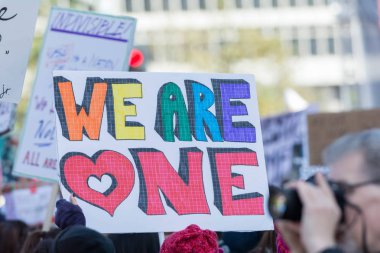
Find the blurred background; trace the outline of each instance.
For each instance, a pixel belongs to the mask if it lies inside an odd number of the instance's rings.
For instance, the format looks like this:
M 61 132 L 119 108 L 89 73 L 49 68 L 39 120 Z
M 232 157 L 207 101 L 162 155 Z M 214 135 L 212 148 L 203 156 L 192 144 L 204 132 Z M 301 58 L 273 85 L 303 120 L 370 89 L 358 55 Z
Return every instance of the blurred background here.
M 302 175 L 302 169 L 307 163 L 307 132 L 306 115 L 310 112 L 337 112 L 380 107 L 380 32 L 379 14 L 380 10 L 380 0 L 101 0 L 42 0 L 22 100 L 18 107 L 15 130 L 0 138 L 1 174 L 4 184 L 2 192 L 17 192 L 24 199 L 33 197 L 47 200 L 48 192 L 44 192 L 44 182 L 13 177 L 11 171 L 36 73 L 37 62 L 51 6 L 93 11 L 106 14 L 131 16 L 137 18 L 137 26 L 134 47 L 140 51 L 140 63 L 133 67 L 131 71 L 176 72 L 205 72 L 255 74 L 256 79 L 268 176 L 270 183 L 281 184 L 288 176 L 290 172 L 296 172 L 293 178 L 306 177 Z M 27 188 L 40 194 L 32 195 L 29 191 L 13 191 Z M 315 171 L 307 167 L 304 171 L 309 175 Z M 46 208 L 46 203 L 37 208 L 36 214 L 41 215 L 37 210 Z M 0 195 L 0 208 L 5 203 Z M 11 204 L 8 208 L 11 213 L 15 209 Z M 7 203 L 17 203 L 8 197 Z M 328 131 L 324 128 L 322 136 Z M 31 217 L 30 212 L 24 217 Z
M 317 105 L 321 111 L 339 111 L 352 109 L 377 107 L 380 103 L 377 95 L 380 85 L 380 42 L 379 9 L 377 0 L 106 0 L 102 1 L 90 0 L 41 0 L 42 4 L 24 96 L 24 100 L 19 109 L 18 127 L 21 125 L 34 77 L 36 63 L 48 17 L 50 7 L 54 5 L 117 15 L 128 15 L 138 19 L 134 46 L 143 52 L 144 64 L 138 69 L 143 71 L 184 72 L 218 72 L 255 74 L 257 82 L 261 116 L 267 116 L 291 110 L 300 110 L 308 104 Z

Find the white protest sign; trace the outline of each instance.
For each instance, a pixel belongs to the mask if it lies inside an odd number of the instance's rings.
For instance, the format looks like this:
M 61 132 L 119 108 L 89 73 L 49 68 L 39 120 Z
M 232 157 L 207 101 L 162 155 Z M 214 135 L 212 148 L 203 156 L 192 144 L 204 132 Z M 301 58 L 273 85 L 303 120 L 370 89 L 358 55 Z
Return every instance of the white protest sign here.
M 42 186 L 37 188 L 33 191 L 30 189 L 23 189 L 15 190 L 11 192 L 5 194 L 6 204 L 4 210 L 7 219 L 18 220 L 22 220 L 29 225 L 33 225 L 40 224 L 44 221 L 52 189 L 52 186 Z
M 16 104 L 4 102 L 2 104 L 0 101 L 0 136 L 1 136 L 9 132 L 13 127 L 15 122 L 16 112 Z
M 133 40 L 136 23 L 135 19 L 127 17 L 117 17 L 70 10 L 52 8 L 43 47 L 40 54 L 39 67 L 25 123 L 24 132 L 18 152 L 14 172 L 17 176 L 36 177 L 43 179 L 58 180 L 57 161 L 57 154 L 54 111 L 52 70 L 56 69 L 79 70 L 129 70 L 129 57 L 133 44 Z
M 20 99 L 28 62 L 30 50 L 32 46 L 35 25 L 39 7 L 39 0 L 0 0 L 0 102 L 7 102 L 18 103 Z
M 267 211 L 268 188 L 257 99 L 254 79 L 251 75 L 109 72 L 55 71 L 54 76 L 57 133 L 61 186 L 61 190 L 65 199 L 73 192 L 77 197 L 86 217 L 88 226 L 105 233 L 178 231 L 193 223 L 217 231 L 256 231 L 273 229 L 273 222 Z

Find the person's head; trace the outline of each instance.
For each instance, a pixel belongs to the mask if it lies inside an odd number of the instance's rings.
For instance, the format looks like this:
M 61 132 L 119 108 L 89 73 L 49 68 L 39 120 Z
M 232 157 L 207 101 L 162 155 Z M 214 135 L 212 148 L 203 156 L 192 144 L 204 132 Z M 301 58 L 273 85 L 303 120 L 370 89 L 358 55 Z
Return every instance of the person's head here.
M 166 238 L 161 248 L 160 253 L 191 253 L 195 252 L 200 253 L 218 253 L 218 246 L 217 239 L 218 241 L 217 235 L 215 232 L 208 230 L 204 230 L 200 229 L 197 225 L 190 225 L 185 229 L 181 231 L 172 234 Z
M 3 253 L 16 253 L 20 252 L 20 250 L 27 236 L 28 231 L 28 227 L 24 222 L 15 220 L 16 221 L 5 221 L 0 223 L 0 252 Z
M 367 237 L 366 242 L 370 249 L 380 250 L 380 224 L 378 221 L 378 215 L 380 212 L 380 129 L 373 129 L 357 133 L 345 135 L 337 140 L 327 147 L 323 153 L 323 158 L 324 162 L 330 169 L 329 177 L 331 180 L 341 182 L 347 185 L 346 197 L 349 204 L 345 207 L 346 221 L 346 225 L 353 224 L 349 230 L 358 245 L 363 246 L 363 224 L 365 224 Z M 358 215 L 359 209 L 362 214 Z M 348 187 L 356 185 L 356 187 Z
M 247 252 L 252 249 L 256 248 L 258 245 L 260 241 L 261 243 L 263 233 L 261 232 L 224 232 L 222 236 L 222 238 L 224 242 L 232 252 L 240 253 Z
M 51 246 L 56 236 L 60 231 L 59 229 L 53 229 L 48 232 L 40 231 L 40 230 L 32 232 L 28 235 L 24 243 L 20 252 L 23 253 L 48 253 Z
M 143 253 L 159 253 L 160 248 L 159 237 L 157 233 L 134 233 L 132 234 L 108 234 L 108 238 L 112 241 L 116 251 L 116 253 L 132 253 L 136 252 Z
M 87 252 L 96 253 L 115 253 L 114 247 L 111 241 L 107 238 L 98 232 L 83 226 L 71 226 L 61 231 L 59 234 L 58 234 L 53 242 L 50 253 L 89 253 Z

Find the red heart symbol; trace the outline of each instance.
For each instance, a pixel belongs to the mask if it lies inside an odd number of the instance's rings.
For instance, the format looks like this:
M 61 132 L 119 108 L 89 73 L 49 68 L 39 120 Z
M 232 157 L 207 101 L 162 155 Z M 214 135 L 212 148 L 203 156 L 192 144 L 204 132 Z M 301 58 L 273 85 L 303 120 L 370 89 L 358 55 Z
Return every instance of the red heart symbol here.
M 90 204 L 101 208 L 113 216 L 116 209 L 129 195 L 133 188 L 135 179 L 134 168 L 130 161 L 123 155 L 114 151 L 107 151 L 103 150 L 96 153 L 91 157 L 79 152 L 71 152 L 65 155 L 60 161 L 61 181 L 67 190 L 75 194 L 77 197 Z M 107 175 L 111 177 L 112 181 L 111 187 L 103 193 L 97 191 L 93 189 L 87 184 L 90 177 L 96 177 L 99 181 L 103 175 Z

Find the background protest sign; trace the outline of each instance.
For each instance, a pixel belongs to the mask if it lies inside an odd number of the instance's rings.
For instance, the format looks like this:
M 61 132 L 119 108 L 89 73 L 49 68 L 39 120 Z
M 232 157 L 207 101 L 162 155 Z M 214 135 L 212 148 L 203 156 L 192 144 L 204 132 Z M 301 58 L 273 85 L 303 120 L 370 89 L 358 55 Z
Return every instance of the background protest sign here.
M 373 128 L 380 128 L 380 109 L 373 109 L 371 110 L 364 110 L 347 112 L 337 113 L 323 113 L 311 115 L 308 116 L 308 129 L 309 149 L 310 165 L 319 165 L 323 164 L 321 155 L 324 149 L 332 142 L 336 139 L 346 134 Z
M 39 66 L 34 88 L 24 126 L 24 134 L 21 140 L 15 164 L 14 173 L 25 177 L 37 177 L 43 179 L 58 180 L 56 141 L 54 111 L 52 70 L 57 69 L 78 70 L 82 69 L 91 70 L 127 70 L 129 66 L 129 57 L 133 44 L 133 39 L 136 23 L 135 19 L 127 17 L 120 17 L 106 16 L 92 13 L 53 8 L 50 17 L 45 37 L 44 45 L 40 53 Z
M 105 233 L 176 231 L 192 224 L 219 231 L 273 230 L 273 224 L 267 209 L 268 188 L 257 99 L 253 76 L 248 75 L 111 72 L 91 72 L 55 71 L 54 76 L 58 150 L 60 167 L 61 191 L 66 199 L 71 192 L 76 195 L 85 214 L 88 226 Z
M 298 168 L 304 165 L 304 150 L 307 140 L 307 115 L 312 109 L 308 109 L 297 112 L 292 112 L 266 118 L 264 118 L 261 122 L 263 137 L 266 165 L 269 183 L 273 185 L 281 186 L 282 182 L 290 175 L 293 169 L 298 172 Z
M 25 222 L 30 225 L 42 224 L 45 218 L 48 205 L 52 190 L 52 186 L 47 185 L 36 188 L 35 190 L 29 189 L 22 189 L 14 190 L 8 193 L 4 194 L 6 204 L 4 207 L 4 213 L 8 220 L 21 220 Z
M 2 104 L 0 101 L 0 136 L 1 136 L 9 132 L 13 127 L 15 122 L 16 108 L 16 104 L 4 102 Z
M 0 68 L 1 72 L 0 77 L 0 102 L 7 102 L 18 103 L 20 99 L 28 62 L 30 50 L 32 45 L 35 24 L 37 17 L 39 6 L 39 0 L 0 0 Z

